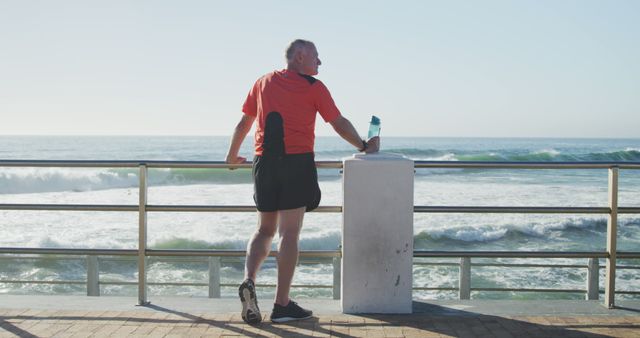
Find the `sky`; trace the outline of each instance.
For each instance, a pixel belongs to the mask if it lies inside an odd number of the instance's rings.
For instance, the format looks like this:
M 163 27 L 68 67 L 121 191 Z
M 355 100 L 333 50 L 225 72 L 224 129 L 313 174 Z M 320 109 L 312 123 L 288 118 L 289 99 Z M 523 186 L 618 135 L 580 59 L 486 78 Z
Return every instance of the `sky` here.
M 326 84 L 342 113 L 364 135 L 372 113 L 382 119 L 382 136 L 459 137 L 577 137 L 636 138 L 640 124 L 640 1 L 568 1 L 558 0 L 516 1 L 198 1 L 119 1 L 53 1 L 1 0 L 0 13 L 0 135 L 230 135 L 241 116 L 242 103 L 255 80 L 263 74 L 285 67 L 284 48 L 297 37 L 315 41 L 322 63 L 318 78 Z M 317 135 L 335 135 L 332 129 L 317 116 Z

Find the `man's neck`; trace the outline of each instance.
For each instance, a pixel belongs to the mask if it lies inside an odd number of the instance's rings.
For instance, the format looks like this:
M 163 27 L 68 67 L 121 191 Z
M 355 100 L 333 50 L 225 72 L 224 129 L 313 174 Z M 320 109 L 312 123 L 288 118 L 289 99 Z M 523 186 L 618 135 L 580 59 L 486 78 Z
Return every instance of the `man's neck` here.
M 286 69 L 290 71 L 295 72 L 299 74 L 306 75 L 295 65 L 289 64 Z

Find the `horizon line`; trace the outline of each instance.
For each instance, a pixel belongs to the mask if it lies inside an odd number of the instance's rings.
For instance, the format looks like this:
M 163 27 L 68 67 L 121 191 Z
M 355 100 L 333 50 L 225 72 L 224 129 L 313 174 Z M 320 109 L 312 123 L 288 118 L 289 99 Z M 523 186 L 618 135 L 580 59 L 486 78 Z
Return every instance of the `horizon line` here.
M 428 136 L 406 135 L 400 136 L 396 135 L 382 136 L 381 139 L 388 138 L 422 138 L 441 139 L 445 138 L 454 139 L 538 139 L 624 139 L 640 139 L 640 137 L 627 137 L 595 136 L 591 137 L 585 136 L 535 136 Z M 227 134 L 223 135 L 219 134 L 0 134 L 0 137 L 226 137 L 231 138 L 232 134 Z M 316 138 L 340 138 L 340 135 L 316 135 Z M 251 134 L 244 139 L 254 138 Z

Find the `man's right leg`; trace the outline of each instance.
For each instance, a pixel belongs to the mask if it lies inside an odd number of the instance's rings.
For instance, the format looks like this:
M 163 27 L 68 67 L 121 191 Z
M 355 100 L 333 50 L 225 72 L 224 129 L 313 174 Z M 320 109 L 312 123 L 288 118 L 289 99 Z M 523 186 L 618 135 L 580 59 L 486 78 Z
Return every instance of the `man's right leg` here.
M 241 315 L 244 321 L 250 324 L 257 324 L 262 320 L 256 295 L 255 286 L 256 276 L 261 264 L 268 255 L 270 250 L 272 239 L 277 228 L 277 212 L 258 212 L 258 227 L 248 244 L 247 249 L 245 272 L 245 279 L 239 288 L 239 295 L 242 305 L 242 311 Z
M 271 316 L 272 321 L 278 323 L 308 318 L 312 316 L 312 311 L 306 310 L 297 305 L 297 303 L 289 299 L 289 292 L 298 258 L 298 241 L 305 211 L 305 207 L 295 209 L 283 210 L 279 211 L 279 226 L 280 242 L 277 259 L 278 269 L 278 281 L 276 289 L 276 296 L 273 310 Z

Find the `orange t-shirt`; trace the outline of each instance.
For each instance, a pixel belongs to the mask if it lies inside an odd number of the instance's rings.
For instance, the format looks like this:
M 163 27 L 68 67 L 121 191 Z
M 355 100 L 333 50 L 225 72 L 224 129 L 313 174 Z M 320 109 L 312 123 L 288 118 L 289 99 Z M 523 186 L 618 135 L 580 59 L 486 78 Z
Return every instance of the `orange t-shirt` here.
M 265 132 L 265 121 L 270 112 L 276 112 L 281 114 L 285 154 L 296 154 L 313 152 L 314 146 L 316 113 L 319 112 L 325 122 L 331 122 L 340 116 L 340 112 L 336 106 L 327 87 L 320 81 L 310 76 L 304 75 L 286 69 L 266 74 L 257 80 L 250 91 L 242 109 L 244 113 L 256 117 L 257 125 L 255 136 L 255 155 L 262 155 Z

